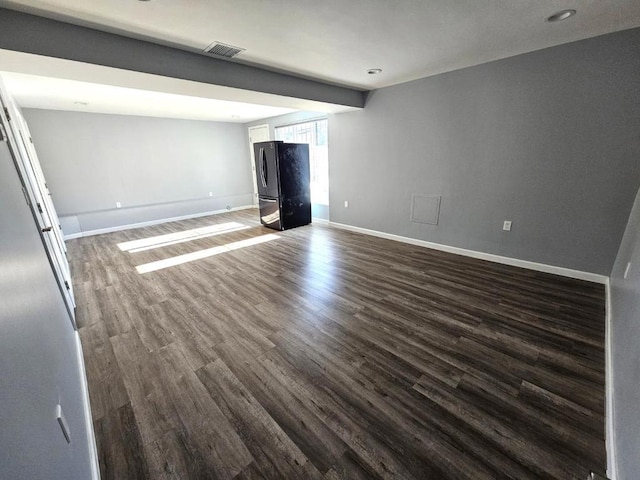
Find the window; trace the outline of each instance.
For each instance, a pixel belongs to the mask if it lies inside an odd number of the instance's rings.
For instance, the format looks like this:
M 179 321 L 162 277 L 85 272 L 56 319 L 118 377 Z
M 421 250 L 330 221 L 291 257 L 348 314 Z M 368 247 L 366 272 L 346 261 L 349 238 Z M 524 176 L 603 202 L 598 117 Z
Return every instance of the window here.
M 327 119 L 323 119 L 292 125 L 277 127 L 275 129 L 276 140 L 281 140 L 291 143 L 309 143 L 311 180 L 311 202 L 317 204 L 328 205 L 329 201 L 328 149 L 328 123 Z

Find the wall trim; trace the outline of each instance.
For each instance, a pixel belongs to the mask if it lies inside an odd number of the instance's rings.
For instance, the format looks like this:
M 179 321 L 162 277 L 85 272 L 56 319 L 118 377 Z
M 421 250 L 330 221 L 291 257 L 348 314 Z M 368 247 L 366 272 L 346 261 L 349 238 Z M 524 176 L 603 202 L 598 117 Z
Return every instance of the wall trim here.
M 82 401 L 85 418 L 87 439 L 91 465 L 92 480 L 100 480 L 100 475 L 99 462 L 92 418 L 92 414 L 88 390 L 88 386 L 81 339 L 77 330 L 74 331 L 77 346 L 76 351 L 77 352 L 82 393 Z
M 606 285 L 608 281 L 609 277 L 603 275 L 529 261 L 461 248 L 402 236 L 330 221 L 328 225 L 338 228 L 368 235 L 414 245 L 465 256 L 517 267 L 588 281 Z
M 312 223 L 315 223 L 323 225 L 329 225 L 331 222 L 329 220 L 321 218 L 313 217 L 312 218 Z
M 236 195 L 231 195 L 212 197 L 204 196 L 157 202 L 139 204 L 123 205 L 122 207 L 111 208 L 113 207 L 90 210 L 86 210 L 74 212 L 65 212 L 59 213 L 59 217 L 78 217 L 84 215 L 121 211 L 141 209 L 152 207 L 158 207 L 183 204 L 196 202 L 217 200 L 224 199 L 228 200 L 235 198 L 245 197 L 251 194 L 240 194 Z
M 65 240 L 69 240 L 84 237 L 137 228 L 155 225 L 170 222 L 184 220 L 188 219 L 220 214 L 235 211 L 256 208 L 252 205 L 245 205 L 237 207 L 233 207 L 229 210 L 225 209 L 197 213 L 174 217 L 165 218 L 143 222 L 122 225 L 100 229 L 86 231 L 65 235 Z
M 612 318 L 611 303 L 611 285 L 609 280 L 605 283 L 606 299 L 605 330 L 605 439 L 607 463 L 607 476 L 612 480 L 617 480 L 618 476 L 617 471 L 617 462 L 614 437 L 615 425 L 613 398 L 614 387 L 612 342 L 611 327 Z

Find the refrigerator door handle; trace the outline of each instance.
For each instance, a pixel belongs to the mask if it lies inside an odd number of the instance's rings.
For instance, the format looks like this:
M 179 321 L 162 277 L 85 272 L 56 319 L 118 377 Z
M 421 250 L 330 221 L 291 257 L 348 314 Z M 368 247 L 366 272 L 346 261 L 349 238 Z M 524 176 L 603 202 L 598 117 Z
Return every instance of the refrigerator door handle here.
M 275 199 L 269 199 L 262 197 L 259 199 L 264 202 L 272 203 L 276 203 L 278 201 Z
M 266 157 L 264 148 L 260 148 L 260 154 L 259 152 L 260 157 L 261 171 L 261 181 L 264 188 L 267 188 L 268 177 Z

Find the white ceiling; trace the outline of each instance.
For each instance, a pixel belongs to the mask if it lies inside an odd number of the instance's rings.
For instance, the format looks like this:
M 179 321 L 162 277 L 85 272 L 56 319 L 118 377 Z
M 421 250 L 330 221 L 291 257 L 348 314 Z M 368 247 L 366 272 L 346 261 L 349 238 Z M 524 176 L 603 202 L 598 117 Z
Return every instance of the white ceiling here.
M 122 32 L 200 51 L 215 41 L 246 48 L 236 59 L 247 62 L 358 88 L 373 89 L 611 32 L 640 26 L 640 0 L 273 0 L 186 0 L 138 0 L 0 0 L 0 4 L 57 18 L 65 18 L 75 23 L 97 26 L 108 31 Z M 566 8 L 577 9 L 577 15 L 563 22 L 549 23 L 544 20 L 553 13 Z M 376 76 L 366 75 L 369 68 L 382 68 L 383 72 Z
M 21 107 L 73 111 L 186 119 L 243 123 L 296 111 L 295 109 L 260 105 L 145 90 L 55 78 L 14 73 L 1 72 L 5 84 L 15 100 Z
M 0 75 L 18 104 L 26 108 L 38 108 L 71 111 L 149 116 L 243 123 L 301 110 L 331 113 L 352 110 L 355 108 L 315 101 L 251 91 L 102 66 L 0 49 Z
M 640 26 L 640 0 L 634 0 L 303 0 L 191 0 L 184 2 L 173 0 L 0 0 L 0 5 L 199 52 L 216 40 L 247 49 L 234 60 L 357 88 L 374 89 L 606 33 Z M 194 82 L 15 52 L 0 50 L 0 68 L 10 74 L 2 74 L 20 105 L 27 107 L 240 122 L 246 122 L 297 110 L 332 112 L 351 110 L 346 107 Z M 566 8 L 577 9 L 577 14 L 564 22 L 551 23 L 544 21 L 549 15 Z M 366 73 L 369 68 L 383 68 L 382 74 L 373 76 Z

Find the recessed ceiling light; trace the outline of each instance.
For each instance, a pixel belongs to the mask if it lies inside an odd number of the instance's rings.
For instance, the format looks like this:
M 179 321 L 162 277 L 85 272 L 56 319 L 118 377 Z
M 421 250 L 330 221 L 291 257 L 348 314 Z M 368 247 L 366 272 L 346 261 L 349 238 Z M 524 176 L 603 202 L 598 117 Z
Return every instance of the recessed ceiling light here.
M 375 69 L 370 69 L 366 72 L 370 75 L 374 75 L 378 74 L 382 72 L 382 69 L 378 68 L 373 68 Z
M 81 105 L 85 106 L 89 104 L 88 102 L 79 101 L 75 101 L 77 102 L 73 102 L 77 105 Z
M 568 10 L 563 10 L 552 15 L 547 18 L 548 23 L 549 22 L 555 22 L 564 20 L 576 14 L 576 10 L 570 9 L 566 9 Z
M 233 115 L 232 114 L 231 118 L 237 119 L 241 117 L 238 115 Z

